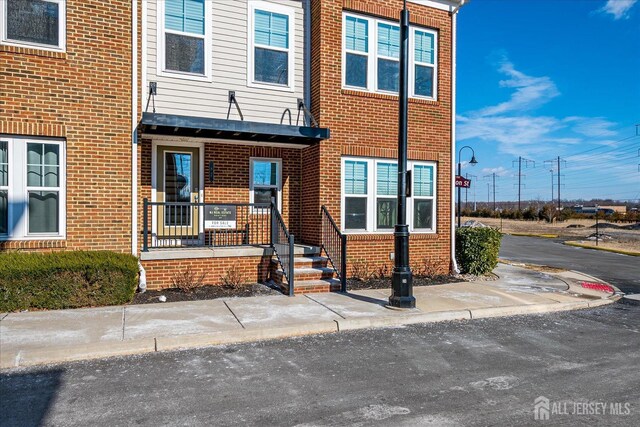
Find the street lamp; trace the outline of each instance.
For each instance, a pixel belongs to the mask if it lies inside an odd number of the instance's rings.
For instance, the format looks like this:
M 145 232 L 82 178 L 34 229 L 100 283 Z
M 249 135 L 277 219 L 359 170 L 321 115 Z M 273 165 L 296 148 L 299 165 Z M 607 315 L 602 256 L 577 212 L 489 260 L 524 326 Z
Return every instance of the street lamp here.
M 470 149 L 472 152 L 472 157 L 469 163 L 474 166 L 478 163 L 475 157 L 475 153 L 473 149 L 469 146 L 464 146 L 459 150 L 458 161 L 459 159 L 458 166 L 458 176 L 461 176 L 461 164 L 460 159 L 462 150 L 466 148 Z M 461 187 L 458 187 L 457 191 L 458 201 L 458 227 L 462 226 L 461 225 Z
M 398 153 L 397 221 L 394 228 L 394 257 L 395 261 L 392 278 L 392 293 L 389 299 L 389 306 L 395 308 L 415 308 L 415 299 L 412 286 L 412 274 L 409 264 L 409 227 L 406 220 L 406 204 L 408 175 L 407 170 L 408 108 L 408 69 L 409 47 L 409 13 L 407 9 L 405 0 L 401 14 L 400 23 L 399 86 L 399 118 Z

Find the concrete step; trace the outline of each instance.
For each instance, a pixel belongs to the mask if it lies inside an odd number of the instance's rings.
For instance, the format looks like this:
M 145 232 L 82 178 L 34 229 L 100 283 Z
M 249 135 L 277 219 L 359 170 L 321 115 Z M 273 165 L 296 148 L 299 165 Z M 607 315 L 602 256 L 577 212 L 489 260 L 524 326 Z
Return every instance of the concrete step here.
M 296 256 L 294 259 L 294 264 L 295 268 L 312 268 L 327 267 L 329 261 L 327 257 L 319 256 Z M 279 265 L 276 257 L 273 257 L 271 260 L 272 265 L 277 269 Z
M 296 281 L 294 291 L 295 295 L 311 293 L 316 293 L 339 292 L 341 289 L 340 279 L 332 279 L 308 280 Z M 288 283 L 274 283 L 283 293 L 288 294 Z
M 335 277 L 335 271 L 329 267 L 296 267 L 294 269 L 294 278 L 296 282 L 307 280 L 312 280 L 331 279 Z M 282 269 L 278 269 L 274 271 L 273 270 L 272 279 L 278 283 L 286 281 Z

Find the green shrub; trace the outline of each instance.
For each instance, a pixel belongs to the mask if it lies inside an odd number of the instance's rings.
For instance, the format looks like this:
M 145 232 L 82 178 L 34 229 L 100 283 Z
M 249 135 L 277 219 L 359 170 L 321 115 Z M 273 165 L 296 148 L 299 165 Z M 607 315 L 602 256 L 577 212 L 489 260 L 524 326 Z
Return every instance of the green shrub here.
M 476 228 L 464 227 L 456 230 L 456 257 L 460 265 L 461 272 L 479 275 L 490 273 L 496 266 L 501 242 L 502 235 L 497 229 L 491 228 Z
M 132 300 L 138 281 L 138 263 L 135 256 L 105 251 L 67 251 L 50 253 L 30 253 L 10 252 L 0 253 L 0 312 L 5 312 L 35 308 L 40 309 L 58 309 L 125 304 Z

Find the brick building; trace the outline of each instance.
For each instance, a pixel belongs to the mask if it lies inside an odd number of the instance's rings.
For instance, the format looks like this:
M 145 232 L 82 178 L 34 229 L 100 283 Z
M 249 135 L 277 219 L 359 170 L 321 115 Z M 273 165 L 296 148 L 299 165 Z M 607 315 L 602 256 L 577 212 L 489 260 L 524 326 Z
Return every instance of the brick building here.
M 3 0 L 0 48 L 1 60 L 0 138 L 7 144 L 9 187 L 0 186 L 0 215 L 2 191 L 7 187 L 5 247 L 131 250 L 140 257 L 149 288 L 167 287 L 178 272 L 206 273 L 208 283 L 219 283 L 228 272 L 238 272 L 246 282 L 273 280 L 287 291 L 306 292 L 335 290 L 354 264 L 391 268 L 397 175 L 399 16 L 402 0 L 207 0 L 124 1 L 107 3 L 70 0 Z M 408 208 L 411 265 L 444 272 L 452 267 L 452 186 L 454 97 L 455 17 L 462 0 L 409 0 L 411 16 L 410 48 L 409 163 L 412 179 Z M 59 36 L 15 32 L 7 17 L 28 3 L 52 29 L 55 14 Z M 19 175 L 39 177 L 41 185 L 31 187 L 14 176 Z M 38 208 L 50 214 L 55 205 L 57 225 L 39 214 Z M 31 226 L 47 232 L 32 234 Z
M 132 1 L 69 0 L 24 1 L 0 0 L 0 247 L 4 249 L 98 249 L 128 252 L 132 249 L 131 217 L 132 93 Z

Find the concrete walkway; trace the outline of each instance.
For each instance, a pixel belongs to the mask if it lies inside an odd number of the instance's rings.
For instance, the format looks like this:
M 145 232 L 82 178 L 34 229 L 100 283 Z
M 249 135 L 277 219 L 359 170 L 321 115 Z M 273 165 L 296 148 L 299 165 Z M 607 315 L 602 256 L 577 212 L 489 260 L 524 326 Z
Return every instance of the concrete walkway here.
M 132 354 L 323 333 L 338 332 L 353 329 L 398 326 L 408 324 L 549 312 L 593 307 L 614 302 L 619 296 L 611 292 L 583 288 L 581 282 L 604 283 L 597 279 L 577 272 L 545 273 L 500 263 L 495 272 L 499 277 L 497 281 L 466 282 L 414 288 L 417 305 L 416 310 L 398 311 L 384 308 L 391 290 L 370 290 L 342 293 L 310 294 L 295 297 L 277 296 L 220 299 L 203 301 L 67 310 L 0 314 L 0 368 L 6 368 Z

